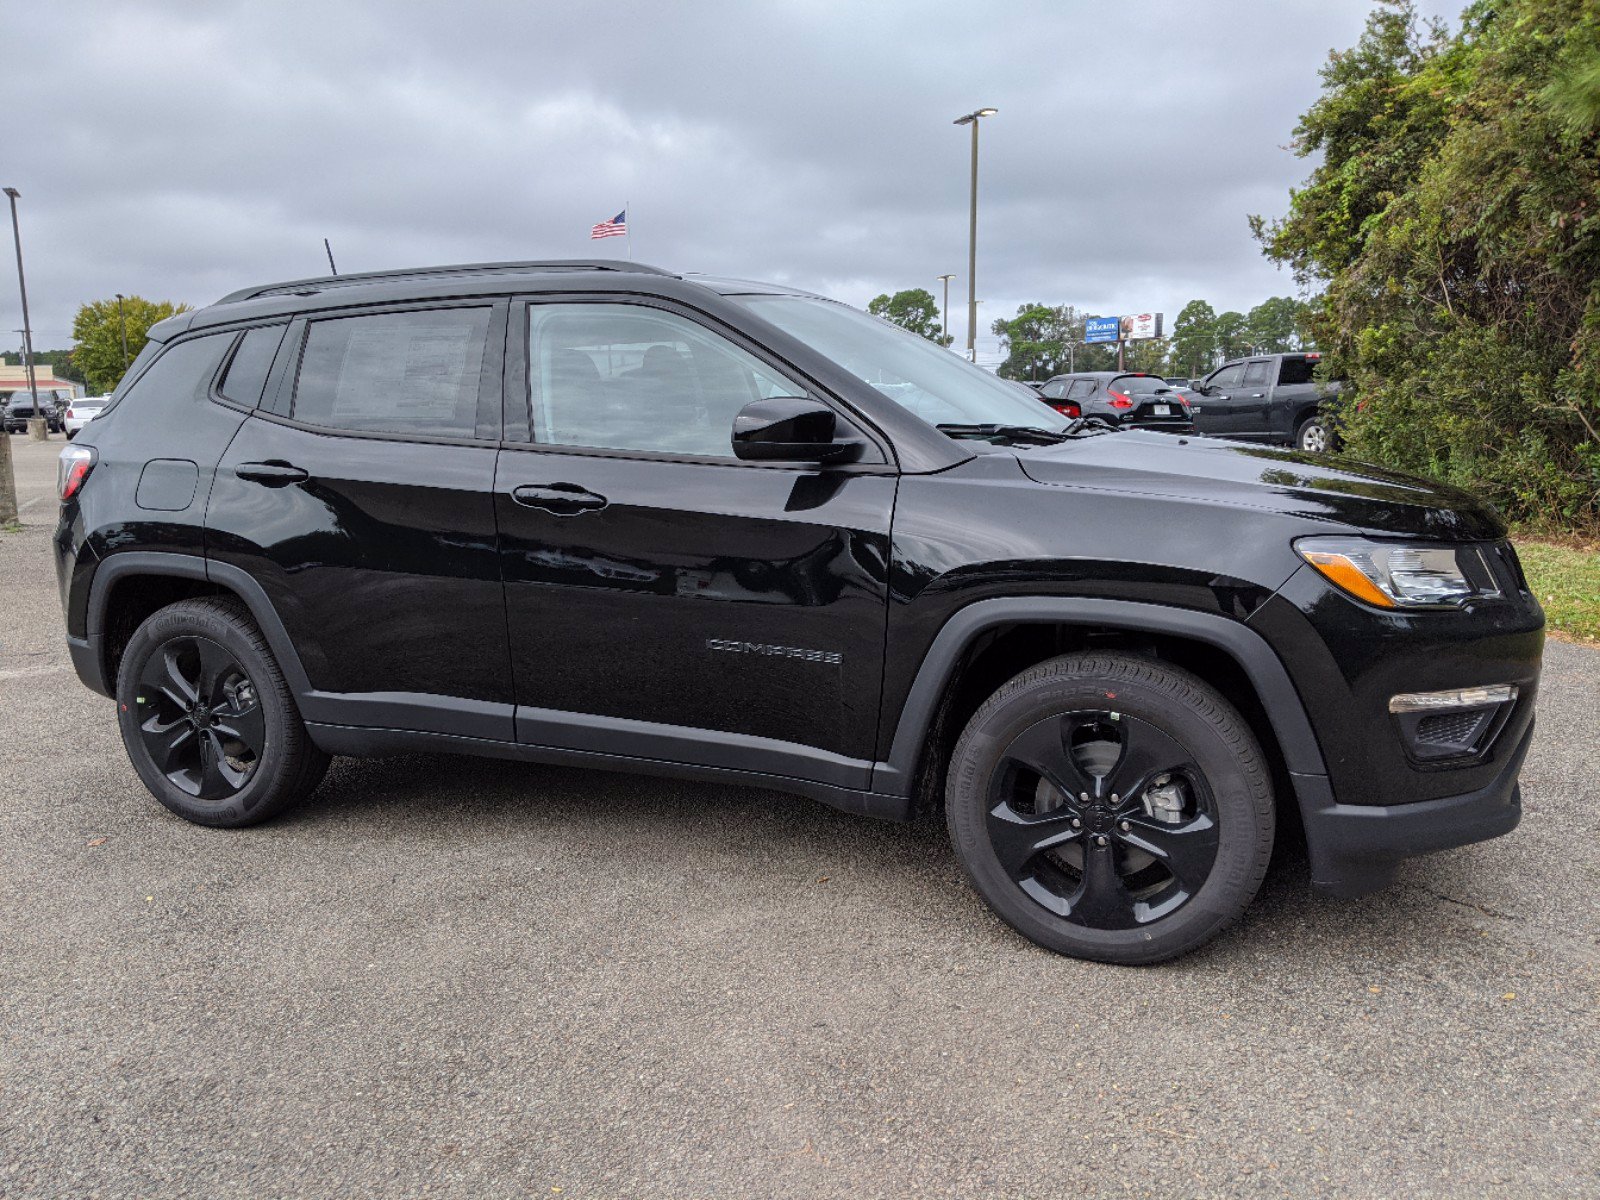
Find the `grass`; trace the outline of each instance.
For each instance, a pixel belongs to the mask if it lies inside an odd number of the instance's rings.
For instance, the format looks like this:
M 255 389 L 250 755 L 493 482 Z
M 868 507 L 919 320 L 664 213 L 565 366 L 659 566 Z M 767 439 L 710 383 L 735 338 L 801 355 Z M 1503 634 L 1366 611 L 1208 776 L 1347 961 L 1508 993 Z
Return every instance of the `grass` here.
M 1531 589 L 1544 608 L 1547 618 L 1547 630 L 1553 637 L 1590 644 L 1600 643 L 1600 544 L 1569 540 L 1559 542 L 1517 538 L 1517 550 Z

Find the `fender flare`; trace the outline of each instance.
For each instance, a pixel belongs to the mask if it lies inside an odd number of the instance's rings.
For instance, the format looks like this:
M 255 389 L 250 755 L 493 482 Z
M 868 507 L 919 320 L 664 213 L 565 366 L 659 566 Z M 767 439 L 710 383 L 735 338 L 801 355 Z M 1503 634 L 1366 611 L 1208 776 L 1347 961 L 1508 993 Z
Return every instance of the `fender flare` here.
M 87 638 L 104 687 L 96 689 L 113 695 L 115 681 L 105 678 L 104 638 L 106 609 L 115 584 L 126 576 L 160 576 L 191 579 L 214 583 L 232 592 L 244 603 L 268 643 L 293 693 L 299 698 L 311 691 L 310 683 L 292 641 L 260 583 L 238 567 L 188 554 L 150 551 L 124 551 L 107 556 L 97 566 L 91 582 L 87 608 Z
M 1054 597 L 1005 597 L 977 601 L 952 614 L 933 640 L 903 704 L 886 762 L 875 763 L 872 785 L 874 791 L 908 795 L 938 705 L 964 652 L 979 635 L 996 626 L 1023 623 L 1044 623 L 1169 634 L 1208 644 L 1231 656 L 1253 685 L 1282 751 L 1287 770 L 1296 775 L 1326 775 L 1326 764 L 1302 702 L 1281 660 L 1261 635 L 1241 622 L 1221 615 L 1134 601 Z

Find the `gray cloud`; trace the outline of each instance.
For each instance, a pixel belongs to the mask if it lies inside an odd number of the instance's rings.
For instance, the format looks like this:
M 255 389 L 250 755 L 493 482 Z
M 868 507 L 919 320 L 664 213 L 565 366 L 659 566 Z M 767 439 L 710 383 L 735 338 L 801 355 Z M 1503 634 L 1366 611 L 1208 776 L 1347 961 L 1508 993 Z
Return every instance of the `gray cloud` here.
M 7 113 L 6 183 L 20 188 L 37 347 L 66 346 L 76 305 L 117 291 L 204 303 L 242 284 L 320 273 L 327 235 L 344 270 L 454 261 L 620 254 L 619 241 L 589 243 L 588 228 L 629 202 L 638 258 L 672 268 L 790 281 L 854 302 L 955 271 L 951 325 L 964 335 L 968 135 L 951 118 L 983 103 L 1002 110 L 983 126 L 979 282 L 983 324 L 1035 298 L 1106 312 L 1177 308 L 1197 295 L 1240 310 L 1293 285 L 1260 256 L 1244 224 L 1247 212 L 1279 213 L 1309 165 L 1285 150 L 1296 117 L 1315 97 L 1327 50 L 1352 44 L 1370 7 L 1364 1 L 1202 4 L 872 4 L 793 0 L 776 3 L 361 3 L 37 5 L 6 0 L 9 69 L 0 76 L 0 111 Z M 11 270 L 0 284 L 0 330 L 21 325 Z

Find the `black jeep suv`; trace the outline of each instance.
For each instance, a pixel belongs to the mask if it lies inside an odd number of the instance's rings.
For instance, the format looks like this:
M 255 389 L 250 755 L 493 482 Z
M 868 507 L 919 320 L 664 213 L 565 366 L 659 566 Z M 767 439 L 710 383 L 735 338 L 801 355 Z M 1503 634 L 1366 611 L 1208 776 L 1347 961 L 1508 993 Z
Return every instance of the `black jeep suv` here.
M 672 274 L 619 261 L 493 264 L 316 279 L 248 289 L 160 324 L 105 411 L 61 455 L 61 510 L 54 544 L 71 655 L 85 684 L 113 698 L 132 765 L 158 801 L 189 821 L 230 828 L 272 817 L 313 790 L 332 756 L 449 751 L 758 784 L 875 817 L 900 818 L 941 797 L 960 863 L 996 914 L 1037 943 L 1072 955 L 1128 963 L 1165 959 L 1201 944 L 1254 897 L 1280 830 L 1303 828 L 1315 884 L 1349 895 L 1384 885 L 1403 856 L 1505 834 L 1519 821 L 1518 771 L 1530 740 L 1544 624 L 1496 515 L 1460 491 L 1295 452 L 1072 422 L 938 347 L 843 305 L 785 288 Z

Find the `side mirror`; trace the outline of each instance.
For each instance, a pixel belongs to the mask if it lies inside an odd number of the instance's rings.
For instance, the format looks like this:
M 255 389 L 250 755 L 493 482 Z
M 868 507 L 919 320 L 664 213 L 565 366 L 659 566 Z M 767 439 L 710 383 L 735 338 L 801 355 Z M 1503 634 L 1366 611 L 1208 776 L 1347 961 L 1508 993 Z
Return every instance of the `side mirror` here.
M 861 451 L 860 441 L 835 441 L 837 417 L 831 408 L 807 397 L 772 397 L 749 403 L 740 410 L 734 420 L 731 442 L 735 456 L 741 460 L 807 462 L 842 462 L 855 458 Z

